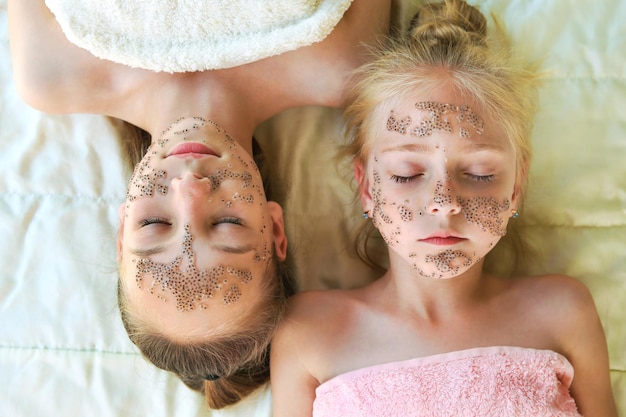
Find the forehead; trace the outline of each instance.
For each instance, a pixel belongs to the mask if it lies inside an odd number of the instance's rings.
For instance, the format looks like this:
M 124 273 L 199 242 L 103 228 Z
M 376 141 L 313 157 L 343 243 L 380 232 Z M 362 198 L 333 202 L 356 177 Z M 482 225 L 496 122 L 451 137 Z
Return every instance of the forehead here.
M 236 260 L 232 257 L 219 256 L 216 260 L 214 254 L 205 254 L 197 257 L 184 249 L 182 254 L 172 260 L 160 262 L 152 259 L 131 256 L 124 269 L 121 278 L 127 302 L 127 308 L 160 331 L 175 339 L 181 337 L 184 341 L 189 336 L 210 334 L 241 319 L 255 306 L 262 295 L 266 274 L 271 272 L 269 261 L 254 261 L 251 254 L 234 255 L 246 259 Z M 201 257 L 206 259 L 195 264 Z
M 447 144 L 475 149 L 480 147 L 513 151 L 513 147 L 504 134 L 502 129 L 488 117 L 479 105 L 472 100 L 445 91 L 437 94 L 411 95 L 394 98 L 380 104 L 372 116 L 370 130 L 373 134 L 368 135 L 367 150 L 378 150 L 382 147 L 397 146 L 408 143 L 427 146 L 433 145 L 441 140 L 445 140 Z
M 240 286 L 239 291 L 229 288 L 221 294 L 216 294 L 216 299 L 202 304 L 195 303 L 194 308 L 179 308 L 178 302 L 175 295 L 168 291 L 157 289 L 151 292 L 145 288 L 138 288 L 133 280 L 123 280 L 122 284 L 124 289 L 126 302 L 125 308 L 155 330 L 174 340 L 188 341 L 190 337 L 204 337 L 219 333 L 246 317 L 250 311 L 256 307 L 263 290 L 259 279 L 253 280 L 246 284 Z M 144 283 L 149 286 L 149 280 Z M 227 300 L 222 300 L 225 296 Z

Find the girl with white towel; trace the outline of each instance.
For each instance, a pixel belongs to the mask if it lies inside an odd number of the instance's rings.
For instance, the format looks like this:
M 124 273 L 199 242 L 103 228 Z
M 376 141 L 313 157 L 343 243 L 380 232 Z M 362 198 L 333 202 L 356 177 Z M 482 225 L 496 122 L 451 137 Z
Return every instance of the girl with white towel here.
M 344 85 L 352 70 L 366 61 L 366 46 L 387 34 L 391 8 L 389 0 L 349 0 L 246 2 L 153 1 L 149 2 L 50 0 L 10 0 L 8 10 L 15 83 L 23 99 L 37 109 L 52 113 L 93 113 L 111 116 L 141 128 L 148 136 L 148 149 L 143 149 L 129 184 L 126 201 L 120 208 L 119 257 L 119 305 L 128 335 L 148 359 L 161 368 L 177 374 L 188 386 L 205 394 L 210 407 L 219 408 L 237 402 L 269 379 L 269 344 L 289 294 L 294 291 L 287 276 L 281 272 L 287 246 L 281 207 L 266 198 L 261 177 L 253 159 L 253 132 L 260 123 L 287 108 L 309 105 L 340 107 L 345 101 Z M 141 134 L 135 147 L 141 149 Z

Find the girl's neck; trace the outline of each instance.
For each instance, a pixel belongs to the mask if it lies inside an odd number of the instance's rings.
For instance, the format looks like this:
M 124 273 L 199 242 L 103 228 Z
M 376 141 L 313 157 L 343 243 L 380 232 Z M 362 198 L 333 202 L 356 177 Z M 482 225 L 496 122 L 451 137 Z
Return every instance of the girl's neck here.
M 401 261 L 395 262 L 391 259 L 389 271 L 374 285 L 380 286 L 374 291 L 379 293 L 376 298 L 388 304 L 389 308 L 394 308 L 429 319 L 442 319 L 446 317 L 455 317 L 463 311 L 477 305 L 477 301 L 483 300 L 490 294 L 491 280 L 482 272 L 483 260 L 479 261 L 460 275 L 445 279 L 439 279 L 423 277 L 409 265 Z

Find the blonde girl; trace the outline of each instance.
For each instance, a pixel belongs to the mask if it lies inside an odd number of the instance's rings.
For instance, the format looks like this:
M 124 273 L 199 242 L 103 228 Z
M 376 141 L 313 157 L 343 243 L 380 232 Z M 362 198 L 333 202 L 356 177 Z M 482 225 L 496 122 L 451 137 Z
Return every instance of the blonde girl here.
M 274 416 L 581 416 L 616 416 L 610 385 L 607 348 L 603 332 L 591 295 L 581 283 L 568 276 L 551 275 L 505 279 L 483 272 L 484 260 L 519 214 L 531 153 L 529 144 L 535 80 L 533 72 L 513 64 L 503 42 L 495 46 L 487 37 L 485 17 L 476 9 L 459 0 L 428 4 L 416 15 L 411 32 L 383 47 L 374 61 L 359 70 L 347 116 L 350 145 L 364 216 L 377 228 L 388 247 L 389 268 L 378 280 L 364 288 L 300 293 L 293 298 L 285 320 L 273 342 L 271 361 Z

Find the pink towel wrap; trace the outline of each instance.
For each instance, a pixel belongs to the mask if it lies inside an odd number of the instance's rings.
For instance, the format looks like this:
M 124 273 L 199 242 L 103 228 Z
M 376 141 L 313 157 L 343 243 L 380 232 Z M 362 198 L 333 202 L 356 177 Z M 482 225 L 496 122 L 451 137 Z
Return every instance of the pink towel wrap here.
M 342 374 L 325 382 L 317 388 L 313 417 L 388 416 L 427 416 L 431 417 L 490 416 L 575 416 L 580 417 L 575 403 L 569 392 L 573 376 L 573 367 L 565 357 L 553 351 L 514 347 L 489 347 L 471 349 L 373 366 Z

